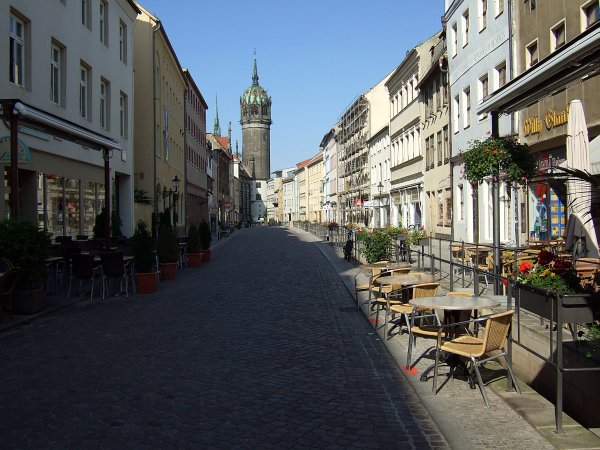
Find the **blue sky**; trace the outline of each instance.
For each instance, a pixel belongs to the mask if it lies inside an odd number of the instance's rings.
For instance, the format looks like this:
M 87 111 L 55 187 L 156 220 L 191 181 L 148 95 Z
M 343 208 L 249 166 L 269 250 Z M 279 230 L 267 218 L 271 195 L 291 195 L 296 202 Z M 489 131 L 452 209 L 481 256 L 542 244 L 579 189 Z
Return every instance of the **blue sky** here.
M 232 0 L 210 1 L 186 0 L 141 0 L 140 4 L 161 19 L 182 66 L 189 69 L 209 106 L 207 117 L 207 131 L 212 132 L 215 112 L 215 96 L 218 96 L 218 108 L 222 134 L 227 135 L 227 125 L 231 120 L 233 142 L 237 141 L 242 152 L 241 129 L 239 122 L 239 98 L 252 81 L 253 52 L 256 48 L 259 82 L 272 98 L 271 157 L 271 170 L 289 167 L 315 154 L 323 137 L 357 95 L 366 92 L 400 64 L 408 51 L 441 29 L 441 17 L 444 11 L 443 0 Z

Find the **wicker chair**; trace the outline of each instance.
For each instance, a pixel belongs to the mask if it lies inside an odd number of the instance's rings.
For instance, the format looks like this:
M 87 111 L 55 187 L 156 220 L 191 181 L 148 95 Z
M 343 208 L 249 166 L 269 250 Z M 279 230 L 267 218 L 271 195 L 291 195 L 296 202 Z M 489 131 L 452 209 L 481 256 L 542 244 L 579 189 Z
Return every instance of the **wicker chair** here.
M 517 392 L 521 393 L 505 350 L 514 310 L 491 315 L 487 317 L 441 327 L 438 331 L 434 372 L 433 393 L 437 395 L 437 380 L 440 352 L 445 352 L 464 357 L 469 358 L 471 363 L 469 367 L 470 378 L 469 380 L 471 387 L 474 382 L 473 376 L 475 375 L 486 406 L 489 407 L 489 403 L 479 369 L 484 363 L 501 357 L 505 357 L 506 368 Z M 465 335 L 443 342 L 444 328 L 462 325 L 471 322 L 485 322 L 485 328 L 481 338 L 469 335 Z M 493 357 L 488 355 L 494 351 Z M 482 359 L 485 355 L 489 356 Z
M 360 309 L 361 304 L 358 296 L 359 292 L 369 292 L 369 298 L 366 303 L 370 303 L 371 294 L 371 290 L 373 285 L 372 283 L 375 277 L 381 273 L 382 269 L 371 269 L 371 274 L 368 284 L 359 284 L 357 278 L 360 272 L 355 275 L 354 280 L 354 292 L 355 298 L 357 305 L 357 310 L 361 310 Z M 385 264 L 388 261 L 378 261 L 377 263 Z
M 414 348 L 416 341 L 416 336 L 436 338 L 441 324 L 438 314 L 434 311 L 419 311 L 419 308 L 414 307 L 410 318 L 409 335 L 406 366 L 407 370 L 411 370 L 411 363 L 412 349 Z M 464 291 L 450 291 L 445 295 L 449 297 L 471 297 L 472 293 Z M 430 349 L 428 348 L 426 352 Z
M 413 307 L 407 303 L 407 300 L 414 298 L 430 297 L 436 295 L 440 284 L 438 283 L 423 283 L 410 286 L 405 292 L 406 295 L 401 303 L 395 304 L 388 303 L 387 306 L 385 320 L 385 332 L 387 337 L 388 314 L 389 315 L 401 314 L 408 329 L 413 311 Z M 395 324 L 397 327 L 399 324 Z

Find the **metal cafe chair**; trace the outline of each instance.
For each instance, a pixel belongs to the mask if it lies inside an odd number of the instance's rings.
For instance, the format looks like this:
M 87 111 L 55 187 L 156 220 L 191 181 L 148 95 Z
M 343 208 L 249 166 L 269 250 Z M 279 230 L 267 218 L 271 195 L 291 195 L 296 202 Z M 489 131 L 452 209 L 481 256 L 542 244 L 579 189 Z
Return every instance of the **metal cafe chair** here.
M 103 285 L 102 283 L 103 293 L 102 298 L 105 298 L 107 291 L 110 296 L 110 279 L 119 280 L 121 291 L 124 284 L 124 291 L 127 298 L 129 291 L 129 284 L 130 280 L 134 286 L 133 274 L 131 261 L 124 261 L 123 252 L 108 252 L 100 254 Z
M 71 266 L 69 284 L 67 295 L 67 298 L 70 298 L 73 282 L 77 283 L 78 288 L 80 288 L 84 282 L 91 283 L 90 296 L 90 300 L 93 300 L 95 280 L 98 275 L 102 281 L 102 272 L 100 267 L 96 266 L 93 255 L 89 254 L 73 254 L 71 257 Z

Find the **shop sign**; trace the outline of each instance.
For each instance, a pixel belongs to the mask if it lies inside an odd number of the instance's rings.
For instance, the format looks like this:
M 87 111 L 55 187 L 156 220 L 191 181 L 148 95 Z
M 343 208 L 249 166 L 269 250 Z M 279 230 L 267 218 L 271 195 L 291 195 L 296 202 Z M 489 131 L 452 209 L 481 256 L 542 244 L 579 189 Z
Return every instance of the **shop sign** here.
M 565 110 L 558 112 L 556 110 L 552 109 L 547 110 L 544 119 L 543 123 L 537 116 L 525 118 L 523 124 L 524 135 L 526 136 L 542 134 L 543 124 L 548 131 L 549 131 L 556 127 L 566 125 L 568 121 L 569 109 L 568 104 Z
M 11 164 L 11 136 L 0 137 L 0 164 Z M 18 151 L 17 149 L 18 161 L 19 164 L 25 164 L 30 162 L 30 152 L 28 147 L 26 143 L 19 138 L 17 141 Z

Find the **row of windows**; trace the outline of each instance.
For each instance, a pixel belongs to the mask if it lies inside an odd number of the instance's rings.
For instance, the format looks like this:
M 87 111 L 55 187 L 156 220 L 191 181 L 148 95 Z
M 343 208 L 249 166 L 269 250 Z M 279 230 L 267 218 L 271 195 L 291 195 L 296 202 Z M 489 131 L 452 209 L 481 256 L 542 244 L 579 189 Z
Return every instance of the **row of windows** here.
M 203 173 L 207 173 L 208 169 L 208 162 L 205 158 L 201 157 L 199 153 L 193 150 L 192 146 L 188 146 L 188 151 L 187 158 L 188 162 L 198 169 Z
M 426 161 L 426 170 L 433 169 L 436 165 L 436 159 L 437 161 L 437 166 L 448 163 L 449 159 L 449 135 L 448 126 L 444 126 L 442 131 L 438 131 L 436 135 L 432 134 L 425 139 Z M 436 156 L 436 148 L 437 150 L 437 159 Z
M 456 94 L 453 100 L 452 111 L 452 124 L 454 133 L 458 133 L 462 129 L 470 128 L 472 117 L 472 99 L 471 86 L 468 86 L 463 89 L 462 93 Z M 507 81 L 506 61 L 505 60 L 493 69 L 493 85 L 495 90 L 505 85 Z M 485 73 L 479 79 L 477 83 L 477 104 L 481 103 L 489 94 L 489 74 Z M 478 117 L 480 121 L 486 118 L 488 114 L 483 114 Z
M 109 8 L 107 0 L 99 0 L 97 7 L 98 17 L 97 15 L 98 35 L 99 39 L 105 46 L 109 47 Z M 92 0 L 81 0 L 81 23 L 92 32 Z M 121 61 L 126 63 L 127 37 L 127 26 L 121 21 L 119 21 L 119 56 Z
M 451 53 L 453 57 L 458 54 L 459 46 L 465 47 L 468 45 L 470 37 L 470 13 L 468 7 L 462 14 L 460 20 L 460 30 L 457 22 L 454 22 L 451 27 Z M 504 11 L 505 1 L 506 0 L 478 0 L 477 8 L 478 12 L 478 31 L 481 32 L 488 27 L 488 2 L 493 1 L 494 7 L 494 14 L 497 19 Z M 461 39 L 459 44 L 459 34 Z
M 410 160 L 421 155 L 420 144 L 420 129 L 417 127 L 404 133 L 395 139 L 392 143 L 391 158 L 392 156 L 392 166 L 395 166 L 399 164 Z
M 9 81 L 18 86 L 26 88 L 27 70 L 32 70 L 26 65 L 27 43 L 25 39 L 27 27 L 29 23 L 25 18 L 14 12 L 9 16 Z M 66 68 L 67 48 L 53 38 L 50 43 L 49 74 L 49 97 L 52 102 L 64 108 L 66 104 L 67 75 Z M 79 113 L 81 117 L 92 121 L 92 68 L 81 60 L 79 71 Z M 110 82 L 101 76 L 99 84 L 99 93 L 98 116 L 99 125 L 109 132 L 111 128 L 111 119 L 110 115 L 111 97 Z M 128 139 L 128 98 L 125 93 L 119 92 L 119 134 L 124 139 Z
M 202 146 L 206 146 L 206 139 L 205 130 L 199 126 L 193 121 L 191 116 L 188 116 L 187 121 L 187 130 L 195 140 L 201 144 Z
M 435 79 L 434 83 L 428 85 L 423 93 L 425 104 L 425 115 L 428 117 L 433 114 L 448 103 L 448 86 L 446 74 L 441 74 L 441 76 Z
M 391 98 L 390 113 L 390 118 L 395 116 L 409 105 L 418 95 L 418 91 L 416 87 L 418 81 L 416 75 L 413 78 L 406 81 Z
M 583 5 L 581 9 L 581 31 L 585 30 L 600 20 L 600 6 L 599 1 L 595 0 Z M 566 44 L 567 40 L 566 19 L 563 19 L 550 28 L 549 36 L 550 52 L 554 52 Z M 538 38 L 537 38 L 525 46 L 525 68 L 527 69 L 538 63 L 540 59 L 539 51 Z

